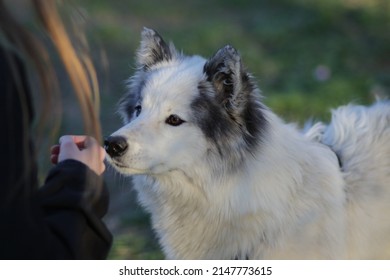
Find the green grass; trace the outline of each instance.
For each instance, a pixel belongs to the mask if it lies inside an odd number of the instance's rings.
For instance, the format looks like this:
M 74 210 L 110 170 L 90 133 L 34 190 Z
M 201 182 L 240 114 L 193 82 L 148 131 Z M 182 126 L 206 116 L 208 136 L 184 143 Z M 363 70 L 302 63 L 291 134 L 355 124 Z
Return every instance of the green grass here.
M 151 1 L 121 0 L 115 1 L 85 0 L 80 2 L 88 15 L 88 33 L 94 46 L 93 55 L 98 58 L 105 54 L 109 67 L 99 67 L 99 73 L 102 84 L 102 122 L 104 135 L 108 135 L 120 126 L 120 120 L 115 114 L 115 104 L 125 90 L 124 82 L 133 72 L 133 57 L 140 40 L 140 32 L 143 26 L 154 28 L 168 40 L 172 40 L 178 48 L 189 54 L 198 54 L 208 57 L 225 44 L 231 44 L 240 51 L 244 64 L 258 80 L 264 96 L 264 103 L 286 120 L 302 124 L 309 118 L 328 121 L 330 109 L 349 102 L 368 104 L 373 101 L 375 95 L 390 96 L 390 0 L 319 0 L 315 1 L 305 0 L 217 0 L 202 1 L 192 0 L 171 0 Z M 112 208 L 106 219 L 115 236 L 115 242 L 110 255 L 111 259 L 148 259 L 163 258 L 151 231 L 148 217 L 134 201 L 134 193 L 129 192 L 126 181 L 111 175 L 107 175 L 112 195 Z M 321 82 L 313 73 L 320 65 L 329 71 L 329 77 Z M 74 123 L 69 123 L 64 129 L 71 129 Z
M 128 232 L 128 233 L 116 236 L 115 241 L 108 257 L 108 259 L 120 260 L 127 259 L 150 260 L 160 260 L 165 258 L 162 253 L 154 243 L 151 248 L 149 238 L 151 237 L 146 237 L 139 233 Z

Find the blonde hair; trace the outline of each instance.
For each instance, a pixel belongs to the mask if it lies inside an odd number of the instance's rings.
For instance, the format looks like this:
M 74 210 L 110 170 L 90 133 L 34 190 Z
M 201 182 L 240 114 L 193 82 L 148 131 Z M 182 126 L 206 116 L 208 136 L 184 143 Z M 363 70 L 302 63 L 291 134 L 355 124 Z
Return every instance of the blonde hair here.
M 56 52 L 61 60 L 63 64 L 73 88 L 73 91 L 78 101 L 82 113 L 85 133 L 96 138 L 101 143 L 101 128 L 99 120 L 99 91 L 96 73 L 93 63 L 81 40 L 76 41 L 71 39 L 70 34 L 65 25 L 59 13 L 57 1 L 35 0 L 31 0 L 33 11 L 38 25 L 50 39 Z M 58 110 L 60 99 L 58 95 L 59 90 L 57 78 L 49 54 L 48 48 L 44 38 L 40 38 L 16 19 L 8 9 L 3 0 L 0 0 L 0 28 L 8 44 L 27 62 L 28 62 L 36 74 L 40 85 L 40 92 L 42 104 L 39 116 L 38 127 L 42 127 L 52 120 L 52 115 L 57 115 L 58 120 L 60 115 L 52 109 Z M 83 38 L 84 34 L 79 30 L 76 36 Z M 54 126 L 58 129 L 59 126 L 58 121 Z

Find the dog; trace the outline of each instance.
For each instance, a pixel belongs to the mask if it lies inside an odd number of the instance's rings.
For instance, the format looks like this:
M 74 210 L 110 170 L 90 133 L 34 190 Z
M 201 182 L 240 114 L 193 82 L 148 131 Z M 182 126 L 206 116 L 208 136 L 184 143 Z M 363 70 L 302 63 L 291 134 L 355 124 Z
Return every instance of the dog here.
M 125 124 L 105 140 L 108 161 L 119 173 L 132 177 L 140 204 L 151 214 L 151 222 L 167 259 L 384 259 L 390 257 L 390 104 L 387 100 L 378 101 L 369 106 L 347 105 L 333 110 L 330 124 L 316 123 L 304 132 L 295 125 L 286 123 L 263 104 L 261 94 L 252 75 L 244 68 L 239 52 L 229 45 L 220 49 L 208 59 L 196 55 L 189 56 L 178 51 L 172 43 L 167 43 L 156 31 L 145 28 L 142 32 L 140 46 L 136 55 L 137 70 L 128 82 L 128 90 L 117 106 Z

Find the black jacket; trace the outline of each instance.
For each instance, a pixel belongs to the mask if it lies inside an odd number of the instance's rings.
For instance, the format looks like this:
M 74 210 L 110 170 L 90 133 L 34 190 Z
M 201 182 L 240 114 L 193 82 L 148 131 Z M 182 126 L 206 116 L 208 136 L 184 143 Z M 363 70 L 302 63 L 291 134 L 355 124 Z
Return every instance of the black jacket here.
M 60 163 L 51 170 L 43 187 L 38 188 L 36 161 L 31 134 L 31 125 L 33 118 L 33 112 L 25 75 L 20 63 L 9 64 L 9 58 L 0 47 L 0 147 L 1 151 L 0 156 L 0 259 L 103 259 L 107 257 L 112 241 L 112 236 L 101 219 L 108 210 L 108 193 L 101 177 L 95 173 L 82 163 L 74 160 L 67 160 Z M 12 70 L 19 74 L 19 78 L 15 80 Z

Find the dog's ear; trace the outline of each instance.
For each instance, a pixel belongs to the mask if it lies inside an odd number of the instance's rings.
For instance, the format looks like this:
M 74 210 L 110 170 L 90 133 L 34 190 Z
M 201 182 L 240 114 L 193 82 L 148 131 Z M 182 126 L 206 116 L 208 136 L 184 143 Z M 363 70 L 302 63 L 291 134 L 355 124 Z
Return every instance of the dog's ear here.
M 139 67 L 146 71 L 159 62 L 172 60 L 177 54 L 176 50 L 172 43 L 168 44 L 164 41 L 162 37 L 155 31 L 151 29 L 144 28 L 141 34 L 141 41 L 140 46 L 138 50 L 136 59 L 138 67 Z
M 239 53 L 231 46 L 227 45 L 216 52 L 217 53 L 207 61 L 204 66 L 204 72 L 206 75 L 207 79 L 213 86 L 215 90 L 217 100 L 227 109 L 229 113 L 234 114 L 239 110 L 243 108 L 246 102 L 247 94 L 246 86 L 249 81 L 248 74 L 243 69 Z

